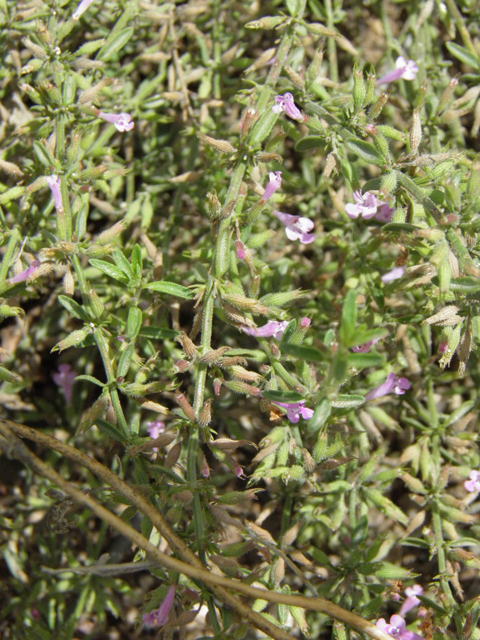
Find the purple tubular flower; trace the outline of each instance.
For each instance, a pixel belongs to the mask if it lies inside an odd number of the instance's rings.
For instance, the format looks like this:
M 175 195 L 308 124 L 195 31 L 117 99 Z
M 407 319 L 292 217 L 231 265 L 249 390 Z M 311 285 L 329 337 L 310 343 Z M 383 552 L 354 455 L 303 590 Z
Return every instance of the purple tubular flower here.
M 82 0 L 78 6 L 72 17 L 73 20 L 78 20 L 88 9 L 94 0 Z
M 242 241 L 236 239 L 235 243 L 237 258 L 240 260 L 244 260 L 246 257 L 246 253 L 245 246 Z
M 390 373 L 386 380 L 383 384 L 369 392 L 365 398 L 367 401 L 385 396 L 393 392 L 399 395 L 403 395 L 406 390 L 410 389 L 411 385 L 410 381 L 404 377 L 399 378 L 395 373 Z
M 274 404 L 287 409 L 287 416 L 290 421 L 295 424 L 299 422 L 301 415 L 305 420 L 309 420 L 313 417 L 314 411 L 306 407 L 305 406 L 305 400 L 294 403 L 287 403 L 274 401 L 273 404 Z
M 414 60 L 408 60 L 408 62 L 404 56 L 399 56 L 395 62 L 396 69 L 388 73 L 377 81 L 377 84 L 387 84 L 402 78 L 406 80 L 411 80 L 415 79 L 419 69 Z
M 174 603 L 175 593 L 175 587 L 173 584 L 169 589 L 169 590 L 164 600 L 159 608 L 143 615 L 143 621 L 146 626 L 162 626 L 166 624 L 169 614 Z
M 97 115 L 104 120 L 113 124 L 119 132 L 129 131 L 134 128 L 134 123 L 130 114 L 126 113 L 115 114 L 111 113 L 106 113 L 99 111 Z
M 352 351 L 356 353 L 368 353 L 370 350 L 371 346 L 372 346 L 377 343 L 382 339 L 380 338 L 376 338 L 362 345 L 359 345 L 352 348 Z
M 52 175 L 47 177 L 47 182 L 52 192 L 55 202 L 55 206 L 58 211 L 64 211 L 63 202 L 61 191 L 61 178 L 56 175 Z
M 376 623 L 376 627 L 387 633 L 392 637 L 401 640 L 424 640 L 423 637 L 407 629 L 405 620 L 399 615 L 396 614 L 390 617 L 390 623 L 387 623 L 385 619 L 381 618 Z
M 295 120 L 302 121 L 304 120 L 303 114 L 300 110 L 295 104 L 293 96 L 290 92 L 283 95 L 285 96 L 277 95 L 275 99 L 275 104 L 272 108 L 273 111 L 278 114 L 284 112 L 289 117 Z
M 421 604 L 421 602 L 417 596 L 423 594 L 423 590 L 422 585 L 416 584 L 411 587 L 407 587 L 405 590 L 407 597 L 403 603 L 399 612 L 399 616 L 404 617 L 412 609 Z
M 154 439 L 158 438 L 160 434 L 162 434 L 165 430 L 165 422 L 158 420 L 154 420 L 156 421 L 147 422 L 147 430 L 151 438 Z M 156 454 L 160 450 L 156 447 L 152 449 Z
M 354 197 L 356 204 L 352 203 L 348 203 L 345 208 L 347 215 L 352 218 L 355 219 L 360 216 L 365 219 L 370 219 L 374 217 L 383 222 L 390 222 L 393 216 L 393 209 L 386 203 L 379 200 L 378 197 L 369 191 L 362 195 L 362 190 L 358 190 L 354 192 Z
M 468 492 L 476 492 L 480 491 L 480 471 L 472 470 L 469 475 L 469 480 L 465 481 L 464 486 Z
M 284 224 L 287 237 L 292 241 L 298 239 L 304 244 L 308 244 L 314 241 L 315 237 L 313 233 L 309 233 L 314 227 L 314 222 L 308 218 L 296 216 L 278 211 L 273 211 L 273 214 Z
M 393 217 L 394 209 L 386 203 L 381 203 L 379 207 L 375 216 L 376 219 L 382 222 L 387 223 L 391 222 Z
M 390 271 L 384 274 L 381 278 L 384 283 L 389 283 L 397 279 L 402 278 L 407 268 L 398 266 L 396 267 L 395 267 Z
M 282 174 L 281 170 L 276 172 L 269 172 L 269 182 L 261 199 L 266 203 L 274 193 L 281 187 L 282 179 Z
M 53 374 L 53 379 L 56 385 L 62 388 L 64 393 L 67 404 L 70 404 L 72 400 L 73 390 L 73 386 L 77 373 L 71 366 L 70 364 L 59 364 L 58 372 Z
M 279 321 L 270 321 L 261 327 L 257 328 L 249 327 L 245 325 L 241 326 L 240 328 L 243 332 L 256 337 L 273 337 L 278 340 L 281 340 L 284 332 L 289 323 L 286 321 L 281 322 Z
M 36 271 L 41 264 L 39 260 L 34 260 L 27 269 L 23 271 L 15 276 L 9 279 L 9 284 L 15 284 L 23 282 L 28 280 L 32 274 Z
M 157 617 L 157 625 L 162 626 L 167 622 L 169 614 L 171 610 L 174 603 L 175 593 L 175 587 L 173 584 L 169 589 L 165 598 L 158 610 Z

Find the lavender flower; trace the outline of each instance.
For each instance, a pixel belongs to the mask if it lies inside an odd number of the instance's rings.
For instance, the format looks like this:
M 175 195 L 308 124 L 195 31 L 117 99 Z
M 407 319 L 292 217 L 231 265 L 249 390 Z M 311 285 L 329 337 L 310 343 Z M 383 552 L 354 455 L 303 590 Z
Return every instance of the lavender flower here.
M 399 56 L 395 62 L 396 69 L 388 73 L 377 81 L 377 84 L 387 84 L 399 79 L 402 78 L 406 80 L 414 80 L 419 70 L 417 65 L 414 60 L 408 60 L 408 62 L 404 56 Z
M 395 267 L 390 271 L 383 275 L 381 278 L 384 283 L 389 283 L 397 279 L 401 278 L 404 274 L 406 270 L 406 268 L 404 267 L 398 266 L 396 267 Z
M 476 492 L 480 491 L 480 471 L 472 470 L 469 475 L 469 480 L 465 481 L 464 486 L 468 492 Z
M 393 209 L 386 203 L 379 200 L 378 197 L 369 191 L 362 195 L 362 190 L 358 190 L 354 192 L 354 197 L 356 204 L 352 203 L 348 203 L 345 208 L 347 215 L 352 218 L 355 219 L 360 216 L 365 219 L 369 219 L 374 217 L 383 222 L 390 222 L 393 216 Z
M 30 277 L 38 268 L 41 264 L 39 260 L 34 260 L 27 269 L 21 272 L 15 276 L 9 279 L 9 284 L 15 284 L 27 281 Z
M 387 623 L 385 619 L 381 618 L 376 623 L 376 627 L 387 633 L 392 637 L 401 640 L 424 640 L 423 637 L 411 631 L 407 630 L 405 620 L 399 615 L 396 614 L 391 616 L 390 623 Z
M 269 182 L 262 197 L 262 202 L 267 202 L 274 193 L 281 187 L 282 179 L 282 174 L 281 170 L 276 172 L 269 172 Z
M 61 178 L 56 175 L 52 175 L 47 177 L 47 183 L 51 190 L 54 198 L 56 210 L 60 212 L 64 210 L 62 197 L 61 190 Z
M 314 241 L 315 237 L 313 233 L 309 233 L 314 227 L 314 222 L 308 218 L 296 216 L 278 211 L 273 211 L 273 214 L 284 224 L 287 237 L 292 241 L 298 239 L 304 244 L 308 244 Z
M 134 128 L 134 123 L 130 114 L 126 113 L 115 114 L 111 113 L 105 113 L 101 111 L 97 112 L 97 116 L 108 122 L 113 124 L 119 132 L 129 131 Z
M 254 328 L 243 325 L 239 328 L 243 332 L 256 337 L 273 337 L 278 340 L 281 340 L 286 329 L 289 323 L 288 321 L 270 321 L 261 327 L 254 327 Z
M 78 20 L 88 9 L 94 0 L 82 0 L 78 6 L 72 17 L 73 20 Z
M 411 385 L 410 381 L 403 377 L 399 378 L 395 373 L 390 373 L 386 380 L 383 384 L 369 392 L 365 398 L 367 401 L 387 395 L 393 392 L 399 395 L 403 395 L 406 390 L 410 389 Z
M 382 338 L 374 338 L 374 339 L 362 345 L 359 345 L 352 348 L 352 351 L 356 353 L 368 353 L 370 350 L 371 346 L 379 342 Z
M 313 417 L 314 411 L 306 407 L 305 406 L 305 399 L 295 403 L 287 403 L 274 401 L 273 404 L 274 404 L 287 409 L 287 416 L 290 421 L 295 424 L 299 422 L 301 415 L 305 420 L 309 420 Z
M 417 596 L 423 594 L 423 590 L 422 585 L 416 584 L 411 587 L 407 587 L 405 590 L 407 597 L 403 603 L 399 612 L 400 617 L 404 617 L 412 609 L 422 603 Z
M 283 95 L 285 96 L 277 95 L 275 99 L 275 105 L 271 108 L 274 112 L 279 114 L 283 112 L 289 117 L 295 120 L 302 121 L 304 118 L 302 113 L 295 104 L 293 96 L 290 92 Z
M 154 625 L 162 626 L 166 624 L 170 612 L 174 603 L 175 593 L 175 587 L 173 584 L 169 589 L 169 590 L 164 600 L 158 609 L 143 615 L 143 622 L 148 626 L 156 626 Z
M 240 260 L 244 260 L 246 257 L 246 252 L 244 243 L 240 240 L 236 240 L 235 243 L 237 258 Z
M 147 430 L 151 438 L 154 439 L 158 438 L 165 430 L 165 422 L 158 420 L 154 420 L 156 421 L 147 422 Z M 153 452 L 158 453 L 159 449 L 157 447 L 153 447 Z
M 154 439 L 158 438 L 165 430 L 165 422 L 158 420 L 154 420 L 156 421 L 147 422 L 147 430 L 151 438 Z
M 73 386 L 77 373 L 71 366 L 70 364 L 60 364 L 58 368 L 58 372 L 53 374 L 53 379 L 56 385 L 62 388 L 65 396 L 66 401 L 68 405 L 71 403 L 73 394 Z

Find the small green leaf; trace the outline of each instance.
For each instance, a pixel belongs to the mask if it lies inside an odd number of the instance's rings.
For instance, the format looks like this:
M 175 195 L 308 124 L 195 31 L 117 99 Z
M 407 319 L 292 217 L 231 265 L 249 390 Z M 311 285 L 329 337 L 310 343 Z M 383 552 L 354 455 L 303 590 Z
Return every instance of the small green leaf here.
M 386 361 L 386 359 L 384 355 L 380 353 L 371 352 L 369 353 L 352 353 L 348 355 L 348 365 L 357 369 L 360 369 L 368 367 L 380 367 L 384 365 Z
M 476 69 L 480 69 L 479 59 L 463 47 L 453 42 L 447 42 L 446 46 L 450 53 L 462 62 Z
M 127 337 L 131 340 L 135 340 L 139 332 L 142 325 L 143 317 L 142 311 L 137 307 L 131 307 L 128 314 L 126 331 Z
M 266 399 L 277 402 L 294 403 L 304 400 L 304 396 L 299 393 L 294 391 L 274 390 L 264 390 L 263 393 L 263 397 Z
M 100 51 L 97 57 L 98 60 L 105 61 L 109 60 L 111 58 L 122 49 L 132 36 L 134 32 L 134 27 L 127 27 L 119 32 L 115 37 L 106 39 L 107 41 Z
M 193 293 L 190 290 L 183 286 L 172 282 L 166 281 L 156 281 L 143 286 L 143 288 L 149 290 L 174 296 L 186 299 L 190 299 L 194 297 Z
M 382 226 L 382 231 L 398 232 L 398 233 L 406 231 L 415 231 L 419 229 L 419 227 L 415 225 L 408 223 L 396 223 L 392 222 L 386 224 Z
M 289 341 L 296 329 L 297 324 L 295 319 L 294 318 L 287 326 L 283 334 L 281 341 L 281 348 L 285 348 L 284 347 Z
M 375 147 L 371 144 L 367 142 L 357 139 L 350 139 L 345 142 L 347 148 L 351 151 L 358 157 L 364 160 L 365 162 L 378 165 L 383 165 L 385 161 L 378 153 Z
M 325 356 L 318 348 L 301 345 L 287 344 L 282 345 L 283 351 L 288 354 L 299 358 L 305 361 L 310 362 L 321 362 L 325 361 Z
M 331 414 L 332 409 L 332 405 L 330 401 L 326 398 L 322 398 L 315 410 L 313 417 L 308 421 L 307 426 L 307 431 L 313 433 L 319 430 L 327 421 Z
M 131 260 L 132 268 L 137 278 L 140 278 L 142 274 L 143 264 L 141 247 L 137 243 L 132 252 Z
M 315 135 L 310 135 L 300 139 L 295 146 L 295 150 L 299 152 L 307 151 L 312 149 L 321 148 L 325 147 L 325 139 L 323 136 Z
M 122 434 L 117 428 L 117 427 L 113 425 L 109 422 L 100 418 L 95 419 L 95 423 L 99 429 L 103 432 L 109 437 L 116 441 L 123 443 L 125 441 L 125 437 Z
M 77 318 L 87 322 L 91 320 L 90 316 L 84 308 L 74 300 L 67 296 L 61 294 L 58 296 L 58 300 L 67 311 L 71 314 Z
M 105 261 L 97 259 L 89 259 L 90 264 L 100 270 L 107 275 L 119 281 L 124 284 L 128 284 L 129 280 L 122 270 L 117 266 Z
M 340 334 L 342 344 L 347 345 L 350 343 L 354 336 L 357 318 L 357 295 L 355 290 L 351 290 L 347 293 L 342 311 Z
M 159 339 L 174 338 L 178 335 L 180 335 L 180 332 L 172 329 L 167 329 L 153 325 L 145 326 L 141 328 L 138 334 L 143 337 L 152 339 L 157 340 Z
M 134 279 L 135 276 L 132 267 L 130 263 L 121 250 L 116 250 L 113 255 L 113 258 L 117 267 L 121 269 L 128 278 L 130 280 Z
M 360 406 L 365 403 L 365 397 L 359 394 L 339 394 L 335 399 L 331 401 L 332 407 L 336 408 L 345 409 L 349 409 L 354 408 Z
M 0 366 L 0 380 L 2 380 L 10 383 L 13 384 L 22 382 L 23 378 L 18 374 L 14 372 L 9 371 L 9 370 L 2 366 Z
M 119 360 L 117 370 L 117 377 L 124 377 L 127 375 L 130 365 L 135 349 L 135 343 L 133 342 L 128 345 L 124 351 L 122 351 Z
M 480 280 L 469 276 L 464 276 L 451 280 L 450 285 L 450 289 L 458 292 L 467 294 L 476 292 L 480 290 Z
M 102 388 L 106 387 L 105 383 L 101 382 L 100 380 L 93 376 L 85 374 L 82 374 L 77 376 L 76 375 L 75 382 L 80 381 L 85 381 L 90 382 Z

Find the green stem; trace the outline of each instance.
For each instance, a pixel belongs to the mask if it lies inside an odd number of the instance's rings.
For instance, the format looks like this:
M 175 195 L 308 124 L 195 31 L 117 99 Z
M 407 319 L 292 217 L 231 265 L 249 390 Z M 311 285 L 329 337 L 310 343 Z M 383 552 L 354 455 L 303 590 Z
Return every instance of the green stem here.
M 329 60 L 330 70 L 330 79 L 334 82 L 338 82 L 339 77 L 338 70 L 338 65 L 336 43 L 334 38 L 330 37 L 328 40 L 327 47 Z M 325 0 L 324 4 L 327 15 L 327 26 L 330 30 L 335 28 L 334 24 L 332 6 L 331 0 Z
M 130 436 L 130 432 L 121 404 L 117 389 L 113 387 L 116 381 L 116 376 L 113 369 L 108 352 L 108 347 L 104 336 L 99 328 L 95 328 L 94 333 L 94 339 L 99 350 L 104 366 L 108 383 L 110 387 L 110 395 L 117 420 L 127 440 Z M 84 305 L 88 307 L 88 300 L 87 285 L 78 256 L 74 255 L 72 258 L 72 263 L 77 276 L 78 281 L 82 295 Z
M 446 574 L 447 570 L 442 527 L 440 511 L 438 505 L 437 498 L 435 498 L 432 507 L 432 519 L 437 553 L 440 578 L 442 589 L 451 604 L 454 604 L 454 600 Z
M 454 0 L 445 0 L 448 9 L 460 33 L 463 42 L 469 51 L 476 57 L 478 57 L 478 53 L 476 50 L 462 16 Z

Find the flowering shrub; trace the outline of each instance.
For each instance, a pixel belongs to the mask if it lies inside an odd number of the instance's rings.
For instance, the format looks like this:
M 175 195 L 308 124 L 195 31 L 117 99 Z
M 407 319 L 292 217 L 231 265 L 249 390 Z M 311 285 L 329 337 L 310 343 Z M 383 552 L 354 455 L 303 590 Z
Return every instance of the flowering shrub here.
M 0 402 L 2 590 L 0 594 L 0 636 L 7 638 L 222 638 L 327 639 L 479 640 L 478 562 L 480 467 L 477 427 L 480 321 L 479 11 L 474 1 L 337 3 L 299 0 L 255 3 L 60 0 L 0 1 L 0 28 L 4 57 L 1 74 L 0 239 Z

